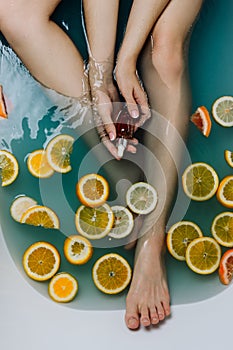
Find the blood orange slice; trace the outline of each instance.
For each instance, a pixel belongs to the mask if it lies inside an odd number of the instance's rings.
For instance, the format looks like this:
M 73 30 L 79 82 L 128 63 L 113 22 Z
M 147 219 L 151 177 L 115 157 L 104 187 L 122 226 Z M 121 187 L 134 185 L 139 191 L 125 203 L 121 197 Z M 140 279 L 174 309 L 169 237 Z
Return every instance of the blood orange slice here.
M 231 281 L 233 277 L 233 249 L 228 249 L 223 255 L 220 261 L 219 271 L 219 278 L 222 283 L 226 285 L 228 285 Z
M 209 113 L 205 106 L 200 106 L 202 107 L 198 107 L 194 114 L 191 116 L 191 120 L 202 133 L 204 136 L 208 137 L 210 133 L 212 124 Z

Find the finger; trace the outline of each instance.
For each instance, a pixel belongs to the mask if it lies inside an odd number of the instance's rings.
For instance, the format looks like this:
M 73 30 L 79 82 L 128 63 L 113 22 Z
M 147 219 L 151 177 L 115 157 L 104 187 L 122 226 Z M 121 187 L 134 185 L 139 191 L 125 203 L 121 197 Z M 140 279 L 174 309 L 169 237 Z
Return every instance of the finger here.
M 104 127 L 109 136 L 109 138 L 111 141 L 115 140 L 116 136 L 116 130 L 113 122 L 111 117 L 112 109 L 111 103 L 103 103 L 105 104 L 100 104 L 97 106 L 99 115 L 101 118 L 104 125 Z
M 132 145 L 128 145 L 126 148 L 127 151 L 134 154 L 137 152 L 137 148 Z
M 118 155 L 118 151 L 117 149 L 111 141 L 107 139 L 104 139 L 103 142 L 104 145 L 112 155 L 115 159 L 119 160 L 121 159 Z
M 128 139 L 128 142 L 129 144 L 138 145 L 139 141 L 135 138 L 131 138 L 133 139 Z

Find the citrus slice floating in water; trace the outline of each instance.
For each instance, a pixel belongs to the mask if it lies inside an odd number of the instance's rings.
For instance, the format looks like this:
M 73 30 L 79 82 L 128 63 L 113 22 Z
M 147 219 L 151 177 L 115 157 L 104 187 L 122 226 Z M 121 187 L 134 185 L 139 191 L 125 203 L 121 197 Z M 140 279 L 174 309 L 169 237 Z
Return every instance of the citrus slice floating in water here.
M 75 297 L 77 295 L 78 289 L 78 283 L 76 279 L 70 274 L 65 272 L 61 272 L 54 276 L 51 280 L 48 287 L 48 291 L 50 296 L 54 301 L 62 303 L 66 303 L 72 301 Z
M 7 118 L 8 116 L 7 110 L 6 107 L 5 99 L 4 97 L 2 85 L 0 85 L 0 117 Z
M 109 195 L 109 187 L 108 183 L 104 177 L 98 174 L 87 174 L 82 177 L 79 180 L 76 186 L 76 192 L 79 199 L 82 204 L 86 206 L 92 207 L 96 207 L 100 206 L 105 203 Z
M 202 107 L 198 107 L 194 114 L 191 116 L 191 120 L 194 124 L 201 132 L 204 136 L 208 137 L 210 133 L 212 124 L 209 113 L 205 106 L 200 106 Z
M 226 176 L 226 177 L 222 179 L 219 185 L 217 193 L 217 198 L 220 203 L 224 206 L 228 208 L 233 208 L 233 177 L 231 174 L 230 176 Z
M 131 185 L 126 194 L 126 201 L 127 205 L 131 211 L 137 214 L 141 214 L 143 215 L 148 214 L 154 210 L 157 204 L 158 196 L 157 197 L 157 192 L 154 187 L 147 183 L 143 182 L 139 182 L 132 185 Z
M 219 278 L 222 283 L 226 285 L 228 285 L 231 281 L 233 277 L 233 249 L 228 249 L 223 255 L 220 261 L 219 271 Z
M 117 294 L 123 291 L 127 287 L 130 282 L 132 273 L 131 268 L 127 261 L 123 257 L 119 255 L 114 253 L 110 253 L 103 256 L 97 260 L 93 267 L 92 274 L 93 279 L 94 283 L 98 289 L 104 293 L 109 294 Z
M 233 152 L 229 151 L 230 150 L 225 150 L 224 152 L 224 156 L 227 163 L 230 167 L 233 167 Z
M 21 222 L 30 225 L 37 226 L 41 226 L 45 228 L 49 228 L 58 229 L 60 225 L 58 217 L 54 211 L 46 206 L 36 205 L 26 210 L 26 212 L 22 215 Z
M 99 239 L 105 237 L 109 233 L 112 228 L 114 221 L 114 215 L 112 210 L 109 205 L 105 203 L 101 206 L 96 208 L 92 208 L 84 206 L 80 206 L 76 212 L 75 221 L 76 227 L 78 232 L 85 237 L 89 239 Z
M 233 247 L 233 213 L 231 212 L 222 212 L 215 217 L 212 223 L 211 230 L 213 236 L 220 245 L 227 247 Z
M 221 249 L 219 245 L 216 240 L 210 237 L 201 237 L 193 240 L 188 246 L 186 252 L 186 260 L 187 264 L 191 270 L 199 274 L 210 274 L 217 270 L 219 266 L 220 261 L 221 257 Z
M 0 174 L 2 183 L 2 187 L 7 186 L 13 183 L 16 179 L 18 175 L 19 171 L 19 167 L 18 162 L 14 155 L 13 154 L 9 152 L 4 150 L 0 150 Z
M 114 216 L 114 223 L 112 228 L 109 234 L 109 236 L 116 239 L 120 239 L 125 237 L 129 235 L 132 231 L 134 226 L 134 221 L 132 213 L 126 208 L 122 206 L 117 205 L 110 208 L 112 209 Z
M 212 106 L 212 114 L 217 123 L 225 127 L 229 127 L 233 126 L 233 97 L 231 96 L 222 96 L 215 101 Z
M 23 266 L 25 271 L 29 277 L 35 280 L 40 281 L 44 281 L 49 279 L 54 276 L 57 272 L 59 268 L 60 264 L 60 257 L 59 253 L 55 247 L 51 244 L 47 242 L 37 242 L 28 247 L 23 256 Z
M 178 260 L 183 261 L 185 260 L 185 257 L 187 246 L 195 239 L 203 236 L 202 232 L 198 225 L 190 221 L 180 221 L 171 226 L 167 234 L 167 247 L 171 255 Z
M 21 219 L 24 213 L 30 208 L 36 205 L 37 205 L 37 203 L 33 198 L 24 195 L 17 197 L 12 203 L 10 208 L 10 212 L 13 219 L 18 222 L 21 222 Z
M 53 175 L 54 171 L 49 164 L 47 160 L 46 152 L 42 149 L 38 150 L 33 151 L 35 152 L 30 153 L 27 160 L 27 164 L 29 172 L 34 176 L 40 178 L 47 178 Z
M 51 167 L 57 172 L 62 173 L 66 173 L 70 171 L 71 171 L 70 158 L 73 148 L 74 138 L 69 135 L 63 134 L 61 135 L 56 136 L 52 139 L 51 139 L 46 148 L 46 153 L 48 162 Z
M 89 240 L 79 235 L 72 235 L 68 237 L 67 237 L 64 243 L 64 254 L 66 258 L 71 264 L 80 265 L 84 264 L 90 260 L 92 256 L 93 252 L 93 248 Z
M 217 190 L 219 182 L 218 176 L 215 170 L 211 166 L 206 163 L 202 162 L 194 163 L 187 167 L 182 176 L 182 182 L 184 191 L 188 197 L 194 200 L 199 201 L 204 201 L 209 199 L 214 196 Z

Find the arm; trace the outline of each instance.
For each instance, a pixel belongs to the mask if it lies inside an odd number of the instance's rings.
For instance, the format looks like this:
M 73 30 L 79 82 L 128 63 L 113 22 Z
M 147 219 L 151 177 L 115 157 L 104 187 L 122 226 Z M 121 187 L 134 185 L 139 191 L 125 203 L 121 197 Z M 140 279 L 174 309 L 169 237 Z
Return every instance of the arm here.
M 149 116 L 149 109 L 147 101 L 147 97 L 138 78 L 136 67 L 138 57 L 156 21 L 166 6 L 169 2 L 169 0 L 146 0 L 142 2 L 141 0 L 134 0 L 127 25 L 125 36 L 118 56 L 116 71 L 116 77 L 119 88 L 128 105 L 128 108 L 132 117 L 138 117 L 139 114 L 137 104 L 140 105 L 143 113 L 140 123 L 141 125 Z M 125 79 L 126 75 L 128 79 Z

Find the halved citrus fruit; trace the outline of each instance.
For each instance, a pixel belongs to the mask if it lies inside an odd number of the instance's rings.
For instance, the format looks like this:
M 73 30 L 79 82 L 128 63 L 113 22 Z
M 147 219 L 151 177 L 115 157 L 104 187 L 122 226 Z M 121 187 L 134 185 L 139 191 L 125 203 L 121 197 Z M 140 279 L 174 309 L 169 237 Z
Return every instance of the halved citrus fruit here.
M 19 171 L 19 167 L 18 162 L 14 155 L 13 154 L 9 152 L 4 150 L 0 150 L 0 174 L 2 183 L 2 187 L 7 186 L 13 183 L 16 179 L 18 175 Z
M 5 100 L 3 92 L 3 88 L 1 84 L 0 86 L 0 117 L 6 118 L 8 117 L 8 113 L 7 112 Z
M 49 279 L 54 276 L 57 272 L 59 268 L 60 264 L 60 255 L 56 248 L 51 244 L 47 242 L 36 242 L 27 248 L 23 256 L 23 266 L 25 271 L 29 277 L 35 280 L 40 281 L 44 281 Z
M 186 260 L 187 264 L 191 270 L 199 274 L 210 274 L 217 270 L 219 266 L 220 261 L 221 257 L 221 249 L 219 245 L 215 239 L 210 237 L 201 237 L 193 240 L 188 246 L 186 250 Z
M 49 282 L 48 291 L 50 296 L 53 300 L 57 302 L 66 303 L 72 301 L 75 297 L 78 291 L 78 283 L 75 277 L 74 278 L 71 274 L 64 272 L 62 272 L 52 277 L 51 281 Z
M 123 206 L 116 205 L 111 207 L 112 210 L 114 215 L 114 221 L 113 226 L 109 234 L 108 235 L 113 238 L 118 239 L 119 239 L 123 238 L 127 236 L 132 232 L 134 225 L 134 221 L 132 213 L 126 208 Z
M 233 175 L 229 175 L 222 179 L 219 185 L 218 190 L 216 195 L 219 202 L 224 206 L 228 208 L 233 208 Z
M 24 213 L 30 208 L 36 205 L 37 205 L 37 203 L 33 198 L 24 195 L 17 197 L 12 203 L 10 208 L 10 212 L 13 219 L 18 222 L 21 222 L 21 219 Z
M 190 221 L 181 221 L 172 225 L 169 230 L 167 234 L 167 247 L 171 255 L 178 260 L 183 261 L 185 260 L 185 255 L 187 247 L 190 243 L 190 242 L 199 237 L 203 236 L 202 232 L 198 225 Z
M 94 283 L 98 289 L 104 293 L 109 294 L 116 294 L 121 292 L 127 287 L 130 282 L 132 273 L 131 268 L 129 264 L 123 257 L 118 254 L 113 253 L 109 253 L 99 258 L 94 265 L 92 271 L 92 275 Z
M 217 190 L 219 182 L 218 176 L 215 170 L 211 166 L 206 163 L 202 162 L 198 162 L 192 164 L 187 167 L 182 176 L 182 182 L 184 191 L 188 197 L 194 200 L 199 201 L 204 201 L 209 199 L 214 196 Z
M 231 281 L 233 277 L 233 249 L 228 249 L 223 255 L 220 261 L 220 264 L 218 272 L 219 274 L 219 278 L 222 283 L 226 285 L 228 285 Z
M 103 204 L 107 199 L 109 195 L 109 187 L 108 183 L 104 177 L 98 174 L 87 174 L 80 178 L 76 186 L 76 192 L 79 199 L 82 204 L 86 206 L 93 207 L 97 207 Z
M 71 264 L 80 265 L 84 264 L 91 259 L 91 258 L 93 254 L 93 248 L 89 240 L 79 235 L 72 235 L 68 237 L 67 237 L 64 243 L 64 254 L 66 258 Z
M 46 152 L 42 149 L 38 149 L 40 150 L 35 150 L 34 152 L 30 153 L 27 160 L 27 164 L 29 172 L 34 176 L 40 178 L 47 178 L 53 175 L 54 171 L 49 164 L 47 160 Z
M 158 199 L 157 192 L 153 186 L 145 182 L 139 182 L 132 185 L 131 185 L 126 194 L 126 201 L 127 205 L 131 211 L 137 214 L 141 214 L 143 215 L 148 214 L 154 210 L 157 204 Z
M 194 114 L 191 116 L 191 120 L 197 128 L 201 131 L 204 136 L 208 137 L 210 133 L 212 124 L 209 113 L 205 106 L 200 106 L 202 107 L 198 107 Z
M 231 212 L 222 212 L 215 217 L 212 223 L 211 230 L 213 236 L 220 245 L 227 247 L 233 247 L 233 213 Z
M 59 221 L 58 217 L 54 211 L 46 206 L 36 205 L 26 210 L 22 216 L 20 221 L 23 223 L 30 225 L 37 226 L 41 226 L 47 228 L 59 229 L 60 224 Z
M 56 136 L 52 139 L 51 139 L 46 148 L 46 153 L 48 162 L 51 167 L 57 172 L 62 173 L 66 173 L 70 171 L 71 171 L 70 158 L 73 148 L 74 138 L 69 135 L 63 134 L 61 135 Z
M 230 167 L 233 167 L 233 152 L 229 151 L 230 150 L 225 150 L 224 152 L 224 156 L 227 163 Z
M 77 211 L 75 217 L 75 222 L 77 230 L 80 234 L 89 239 L 99 239 L 105 237 L 110 231 L 113 225 L 114 221 L 114 215 L 112 210 L 109 205 L 105 203 L 101 206 L 96 208 L 92 208 L 84 206 L 80 206 Z
M 212 106 L 212 114 L 217 123 L 225 127 L 229 127 L 233 126 L 233 97 L 231 96 L 222 96 L 215 101 Z

